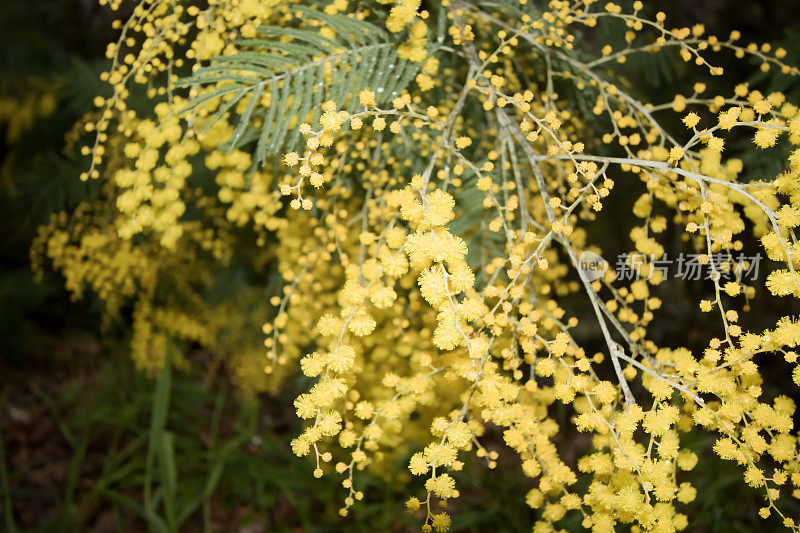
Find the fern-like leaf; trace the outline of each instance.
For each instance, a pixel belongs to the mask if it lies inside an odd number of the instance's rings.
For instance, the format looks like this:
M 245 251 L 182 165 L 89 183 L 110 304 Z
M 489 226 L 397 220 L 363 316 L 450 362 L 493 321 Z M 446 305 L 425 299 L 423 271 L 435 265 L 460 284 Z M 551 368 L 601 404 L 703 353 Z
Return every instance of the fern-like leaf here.
M 357 93 L 368 87 L 375 91 L 378 106 L 394 97 L 408 85 L 418 71 L 418 65 L 398 57 L 396 44 L 386 31 L 368 22 L 341 15 L 329 15 L 307 7 L 299 7 L 306 21 L 315 20 L 334 31 L 335 37 L 329 38 L 312 29 L 263 26 L 258 28 L 260 38 L 233 41 L 242 51 L 213 58 L 208 66 L 199 69 L 190 76 L 179 81 L 178 86 L 198 86 L 203 88 L 182 111 L 186 112 L 215 99 L 221 99 L 216 112 L 205 124 L 206 130 L 232 109 L 240 109 L 232 137 L 224 144 L 230 150 L 252 142 L 256 143 L 252 168 L 259 168 L 265 164 L 268 155 L 297 145 L 301 137 L 294 126 L 305 120 L 317 121 L 323 101 L 334 100 L 339 108 L 354 112 L 358 107 Z M 260 100 L 265 93 L 270 94 L 269 106 L 259 106 Z

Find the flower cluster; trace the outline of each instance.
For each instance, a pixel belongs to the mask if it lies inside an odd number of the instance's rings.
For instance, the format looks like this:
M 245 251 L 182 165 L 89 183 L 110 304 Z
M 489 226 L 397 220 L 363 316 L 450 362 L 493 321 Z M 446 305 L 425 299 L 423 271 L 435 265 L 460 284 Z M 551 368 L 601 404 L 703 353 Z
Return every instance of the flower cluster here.
M 800 109 L 783 95 L 747 85 L 725 86 L 714 54 L 754 59 L 759 70 L 798 75 L 782 49 L 707 34 L 705 27 L 669 28 L 664 12 L 646 18 L 642 1 L 629 7 L 596 1 L 480 2 L 442 0 L 425 12 L 419 0 L 331 1 L 321 15 L 338 24 L 328 26 L 296 16 L 301 3 L 258 0 L 214 0 L 202 8 L 158 0 L 142 0 L 110 49 L 112 97 L 98 99 L 99 119 L 86 121 L 90 167 L 84 177 L 103 181 L 103 199 L 85 203 L 77 213 L 55 215 L 34 244 L 34 257 L 50 260 L 77 297 L 90 287 L 114 314 L 133 301 L 134 358 L 151 372 L 162 364 L 167 343 L 196 341 L 225 355 L 235 381 L 249 394 L 274 389 L 301 373 L 310 385 L 293 402 L 304 429 L 290 444 L 295 454 L 313 458 L 315 476 L 342 476 L 344 516 L 366 495 L 359 488 L 359 470 L 393 477 L 412 493 L 404 504 L 426 531 L 449 529 L 448 503 L 459 496 L 471 456 L 496 469 L 501 452 L 518 457 L 519 471 L 530 489 L 519 497 L 538 510 L 534 531 L 555 531 L 564 519 L 598 532 L 627 524 L 639 531 L 673 532 L 691 526 L 684 506 L 702 496 L 683 473 L 703 466 L 689 436 L 711 435 L 713 452 L 741 470 L 743 481 L 763 496 L 762 517 L 776 516 L 791 530 L 799 527 L 782 509 L 783 500 L 800 497 L 795 391 L 766 386 L 763 369 L 782 365 L 800 387 L 800 321 L 779 311 L 800 296 Z M 396 59 L 408 62 L 406 85 L 386 97 L 381 86 L 353 89 L 317 55 L 308 54 L 308 65 L 285 64 L 286 72 L 319 67 L 319 82 L 306 93 L 260 92 L 258 99 L 238 101 L 233 90 L 276 61 L 246 47 L 256 36 L 288 54 L 340 37 L 357 42 L 354 21 L 370 21 L 396 48 Z M 699 341 L 663 334 L 672 289 L 652 263 L 670 245 L 693 251 L 711 270 L 699 300 L 683 302 L 709 323 Z M 625 72 L 629 57 L 671 53 L 708 77 L 662 102 L 634 92 Z M 612 270 L 593 280 L 582 274 L 579 258 L 584 251 L 602 255 L 597 234 L 622 225 L 637 279 L 617 280 Z M 258 129 L 237 131 L 241 115 L 265 125 L 304 93 L 315 102 L 307 116 L 286 117 L 288 141 L 261 166 L 249 147 L 258 146 Z M 175 73 L 207 66 L 210 57 L 247 57 L 256 66 L 232 66 L 207 87 L 182 89 Z M 759 246 L 772 262 L 762 288 L 744 277 L 740 251 Z M 743 136 L 751 153 L 785 162 L 779 176 L 754 179 L 740 156 Z M 622 32 L 624 46 L 589 44 L 598 27 Z M 133 112 L 126 103 L 139 84 L 151 104 L 151 114 Z M 750 311 L 763 300 L 779 310 L 768 328 Z M 236 276 L 253 278 L 220 303 L 218 287 Z M 255 320 L 264 323 L 260 342 L 256 347 L 246 333 Z M 407 460 L 408 472 L 391 471 L 397 457 Z M 289 83 L 280 74 L 254 85 Z M 618 212 L 629 198 L 631 216 Z

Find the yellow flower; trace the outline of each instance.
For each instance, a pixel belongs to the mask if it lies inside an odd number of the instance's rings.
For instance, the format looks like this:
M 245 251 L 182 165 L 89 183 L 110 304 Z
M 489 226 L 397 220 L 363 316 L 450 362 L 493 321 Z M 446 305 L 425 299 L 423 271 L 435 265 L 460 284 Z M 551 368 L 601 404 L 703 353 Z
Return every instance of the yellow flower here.
M 361 105 L 367 108 L 371 108 L 375 107 L 375 93 L 368 89 L 363 89 L 359 94 L 359 98 Z

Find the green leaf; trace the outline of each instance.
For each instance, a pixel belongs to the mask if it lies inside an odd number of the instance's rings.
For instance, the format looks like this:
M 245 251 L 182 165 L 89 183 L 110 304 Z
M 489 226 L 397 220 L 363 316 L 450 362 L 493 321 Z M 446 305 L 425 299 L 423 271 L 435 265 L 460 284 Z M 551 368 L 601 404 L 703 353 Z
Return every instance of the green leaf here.
M 152 496 L 152 482 L 155 459 L 164 445 L 163 441 L 169 409 L 172 374 L 172 346 L 168 345 L 165 355 L 162 370 L 157 380 L 153 400 L 148 446 L 145 470 L 144 503 L 144 512 L 149 515 L 154 513 L 155 505 Z
M 160 481 L 164 498 L 164 507 L 168 525 L 173 530 L 177 529 L 176 512 L 177 474 L 174 455 L 174 437 L 172 433 L 168 431 L 163 431 L 158 444 L 157 453 L 159 461 Z
M 257 28 L 263 37 L 233 41 L 246 50 L 213 58 L 210 65 L 179 81 L 178 86 L 201 86 L 205 88 L 187 104 L 183 111 L 187 112 L 207 102 L 233 94 L 205 124 L 206 130 L 244 99 L 246 104 L 238 117 L 233 116 L 234 133 L 222 146 L 233 149 L 255 141 L 252 171 L 264 167 L 268 155 L 297 147 L 302 140 L 297 131 L 288 132 L 291 125 L 307 120 L 313 108 L 313 122 L 319 119 L 322 101 L 334 100 L 338 107 L 352 112 L 359 109 L 357 93 L 368 87 L 376 91 L 376 100 L 379 105 L 394 97 L 408 85 L 418 71 L 419 65 L 399 58 L 391 35 L 383 29 L 368 22 L 343 15 L 329 15 L 307 6 L 298 6 L 304 21 L 314 21 L 335 31 L 335 38 L 329 38 L 312 29 L 263 26 Z M 259 107 L 262 91 L 270 91 L 270 105 L 265 109 Z M 216 84 L 228 81 L 235 83 L 221 87 Z M 262 119 L 258 128 L 254 125 L 256 117 Z
M 141 505 L 136 500 L 111 489 L 102 488 L 100 492 L 116 503 L 133 511 L 143 517 L 154 530 L 160 533 L 170 533 L 170 530 L 166 523 L 158 516 Z

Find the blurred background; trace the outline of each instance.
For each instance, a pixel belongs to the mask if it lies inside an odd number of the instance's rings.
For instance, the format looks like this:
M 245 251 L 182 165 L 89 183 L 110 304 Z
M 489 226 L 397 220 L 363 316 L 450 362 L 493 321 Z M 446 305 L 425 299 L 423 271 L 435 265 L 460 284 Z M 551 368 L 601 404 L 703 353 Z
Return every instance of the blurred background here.
M 63 287 L 65 281 L 54 273 L 35 281 L 28 252 L 38 227 L 54 212 L 69 211 L 97 191 L 77 179 L 87 162 L 69 150 L 69 132 L 76 121 L 92 109 L 92 98 L 104 91 L 98 75 L 106 66 L 105 45 L 116 38 L 109 11 L 92 0 L 0 0 L 0 510 L 0 531 L 397 531 L 416 530 L 416 520 L 399 513 L 406 492 L 402 486 L 367 476 L 368 496 L 345 521 L 335 514 L 344 495 L 335 476 L 313 479 L 313 465 L 292 455 L 287 444 L 298 429 L 291 402 L 301 385 L 289 383 L 279 397 L 263 394 L 242 402 L 223 372 L 192 375 L 176 372 L 153 379 L 136 372 L 128 354 L 129 321 L 101 325 L 101 306 L 92 296 L 73 302 Z M 788 49 L 790 63 L 800 64 L 800 0 L 649 0 L 647 11 L 666 10 L 670 25 L 689 25 L 702 20 L 709 32 L 725 37 L 733 28 L 741 31 L 745 41 L 770 42 Z M 521 498 L 527 489 L 514 460 L 501 454 L 498 472 L 488 473 L 478 465 L 467 464 L 462 498 L 451 507 L 455 531 L 527 531 L 534 517 Z M 742 486 L 740 473 L 704 452 L 705 475 L 691 479 L 702 496 L 689 507 L 692 531 L 762 531 L 777 524 L 755 521 L 759 497 Z M 749 80 L 768 90 L 783 90 L 800 103 L 799 81 L 758 73 L 757 65 L 723 55 L 716 59 L 733 79 Z M 679 334 L 690 340 L 709 337 L 703 320 L 693 309 L 667 305 L 665 310 L 676 318 L 660 335 Z M 679 61 L 662 64 L 655 76 L 645 71 L 631 79 L 652 95 L 683 75 Z M 169 460 L 154 464 L 151 444 L 158 417 L 171 436 Z M 153 486 L 175 507 L 169 522 L 141 503 Z M 775 175 L 777 164 L 751 161 L 754 177 Z M 612 254 L 626 249 L 614 238 L 603 247 Z M 767 328 L 778 310 L 765 307 L 761 315 Z M 701 453 L 710 443 L 701 439 L 695 445 Z M 632 200 L 622 194 L 617 201 L 627 206 Z M 619 220 L 619 228 L 630 227 L 630 221 Z M 668 101 L 674 94 L 665 92 L 659 100 Z

